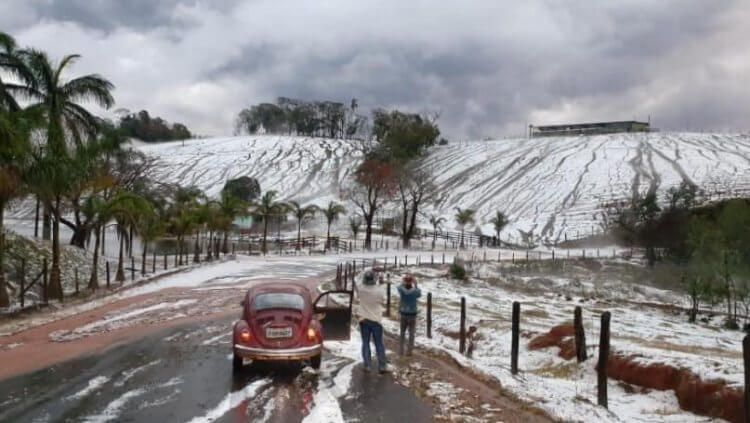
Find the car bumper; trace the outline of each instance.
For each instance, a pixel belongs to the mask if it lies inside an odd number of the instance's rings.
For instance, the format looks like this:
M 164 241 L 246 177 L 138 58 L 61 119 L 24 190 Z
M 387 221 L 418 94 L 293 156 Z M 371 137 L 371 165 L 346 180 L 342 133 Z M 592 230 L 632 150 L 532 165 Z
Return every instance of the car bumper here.
M 311 346 L 286 349 L 272 349 L 251 347 L 235 344 L 234 349 L 235 354 L 245 359 L 260 360 L 302 360 L 311 358 L 322 353 L 322 344 L 318 344 Z

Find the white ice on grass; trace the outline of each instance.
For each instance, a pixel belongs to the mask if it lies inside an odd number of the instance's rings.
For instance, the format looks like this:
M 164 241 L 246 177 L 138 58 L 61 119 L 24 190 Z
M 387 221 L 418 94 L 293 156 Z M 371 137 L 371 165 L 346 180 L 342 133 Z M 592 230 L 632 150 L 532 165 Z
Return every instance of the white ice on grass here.
M 720 378 L 739 386 L 743 380 L 740 339 L 735 331 L 724 330 L 715 325 L 688 325 L 684 314 L 676 315 L 658 308 L 648 308 L 623 300 L 610 300 L 622 296 L 617 287 L 601 288 L 592 301 L 589 281 L 578 281 L 589 294 L 586 301 L 573 293 L 570 301 L 558 293 L 566 284 L 565 278 L 557 278 L 549 289 L 543 289 L 526 280 L 505 286 L 502 275 L 496 274 L 501 281 L 492 285 L 476 279 L 460 282 L 442 278 L 420 279 L 420 289 L 433 295 L 433 339 L 424 337 L 424 315 L 420 314 L 417 328 L 417 343 L 423 347 L 439 349 L 449 354 L 463 365 L 497 378 L 505 388 L 527 401 L 566 421 L 597 421 L 606 422 L 629 421 L 655 422 L 712 421 L 680 409 L 674 391 L 646 391 L 626 392 L 621 384 L 613 380 L 608 381 L 610 413 L 596 406 L 596 345 L 599 329 L 599 313 L 603 310 L 612 311 L 612 351 L 620 354 L 641 356 L 638 360 L 645 363 L 658 362 L 691 369 L 704 379 Z M 510 372 L 510 317 L 513 300 L 521 303 L 521 330 L 537 335 L 546 332 L 553 326 L 571 321 L 574 305 L 582 305 L 584 312 L 584 325 L 589 342 L 589 360 L 581 364 L 559 358 L 557 347 L 533 351 L 528 349 L 528 338 L 522 338 L 519 355 L 520 374 L 514 376 Z M 443 330 L 458 331 L 459 300 L 462 296 L 467 300 L 467 326 L 476 325 L 482 338 L 476 342 L 473 358 L 469 359 L 458 353 L 458 341 L 443 334 Z M 676 293 L 649 288 L 667 301 L 676 300 Z M 389 332 L 398 333 L 398 322 L 387 320 L 383 323 Z M 425 306 L 423 294 L 420 304 L 423 311 Z M 411 269 L 420 273 L 424 269 Z
M 88 382 L 86 387 L 76 393 L 65 398 L 65 400 L 71 400 L 69 401 L 77 400 L 83 398 L 87 396 L 98 389 L 110 380 L 110 378 L 106 376 L 98 376 L 88 381 Z
M 433 181 L 441 195 L 436 204 L 426 205 L 425 215 L 436 214 L 447 218 L 446 230 L 457 230 L 453 224 L 454 207 L 458 205 L 476 210 L 476 221 L 486 235 L 495 233 L 489 219 L 499 210 L 504 211 L 511 220 L 501 236 L 504 240 L 510 235 L 519 243 L 518 231 L 534 230 L 535 235 L 558 241 L 590 233 L 599 227 L 598 216 L 607 202 L 631 198 L 634 190 L 642 193 L 653 185 L 662 200 L 667 190 L 685 180 L 715 194 L 714 199 L 747 191 L 750 186 L 750 137 L 746 135 L 655 132 L 649 133 L 566 137 L 518 138 L 454 144 L 432 148 L 421 161 L 421 166 L 432 171 Z M 139 150 L 158 160 L 159 165 L 153 168 L 154 178 L 162 181 L 196 185 L 215 197 L 228 179 L 246 175 L 256 178 L 263 189 L 279 191 L 282 200 L 293 200 L 325 207 L 329 200 L 338 200 L 341 187 L 355 170 L 363 156 L 355 141 L 268 135 L 255 135 L 242 137 L 216 138 L 138 146 Z
M 204 416 L 196 417 L 190 420 L 189 423 L 210 423 L 220 418 L 246 400 L 256 395 L 258 391 L 267 386 L 272 382 L 269 378 L 263 378 L 255 381 L 247 385 L 240 390 L 228 394 L 213 408 L 207 412 Z

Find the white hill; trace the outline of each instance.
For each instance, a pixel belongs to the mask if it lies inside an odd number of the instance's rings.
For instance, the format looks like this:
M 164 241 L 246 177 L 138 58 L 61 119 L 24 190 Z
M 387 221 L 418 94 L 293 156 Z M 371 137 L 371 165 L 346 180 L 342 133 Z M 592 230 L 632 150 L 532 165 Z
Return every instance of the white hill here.
M 716 198 L 750 191 L 750 137 L 746 135 L 679 133 L 653 133 L 649 134 L 618 134 L 582 137 L 563 137 L 470 142 L 433 148 L 421 162 L 423 167 L 432 170 L 439 193 L 438 200 L 424 211 L 448 217 L 447 228 L 453 228 L 454 207 L 477 209 L 477 222 L 486 234 L 493 233 L 489 220 L 497 210 L 503 210 L 512 221 L 502 236 L 518 236 L 518 231 L 531 231 L 549 241 L 586 235 L 598 230 L 598 215 L 603 203 L 632 197 L 634 193 L 655 190 L 662 198 L 667 189 L 685 180 L 698 185 Z M 160 163 L 154 175 L 162 181 L 197 185 L 212 195 L 218 194 L 227 179 L 245 175 L 257 178 L 263 190 L 278 190 L 283 199 L 291 199 L 323 205 L 339 196 L 341 184 L 348 178 L 362 157 L 361 149 L 352 141 L 278 136 L 248 136 L 196 140 L 139 146 L 140 150 L 159 159 Z

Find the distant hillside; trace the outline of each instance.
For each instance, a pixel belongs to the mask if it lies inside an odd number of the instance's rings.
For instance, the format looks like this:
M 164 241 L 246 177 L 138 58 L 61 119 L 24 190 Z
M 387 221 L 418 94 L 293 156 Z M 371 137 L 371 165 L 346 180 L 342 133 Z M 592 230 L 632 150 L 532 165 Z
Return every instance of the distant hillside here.
M 661 195 L 682 180 L 690 181 L 721 198 L 737 192 L 750 193 L 750 137 L 743 135 L 676 133 L 654 133 L 485 141 L 435 147 L 422 162 L 423 167 L 431 169 L 440 193 L 438 201 L 425 211 L 446 215 L 448 228 L 453 228 L 454 207 L 474 208 L 484 233 L 493 233 L 488 221 L 497 209 L 510 215 L 511 223 L 502 236 L 518 236 L 518 230 L 529 231 L 550 241 L 563 240 L 566 233 L 571 238 L 598 230 L 598 214 L 602 203 L 631 198 L 635 192 L 654 190 Z M 327 139 L 271 136 L 249 136 L 186 141 L 184 148 L 180 142 L 137 147 L 162 162 L 155 175 L 163 181 L 197 185 L 216 195 L 227 179 L 242 175 L 257 177 L 263 190 L 277 189 L 284 198 L 323 205 L 338 196 L 341 182 L 347 178 L 361 159 L 361 151 L 348 141 Z

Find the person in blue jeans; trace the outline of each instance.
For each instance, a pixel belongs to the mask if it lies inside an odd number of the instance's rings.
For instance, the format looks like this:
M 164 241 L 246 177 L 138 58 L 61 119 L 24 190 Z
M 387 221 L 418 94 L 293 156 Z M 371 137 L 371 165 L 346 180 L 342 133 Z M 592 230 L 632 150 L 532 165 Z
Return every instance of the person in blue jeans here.
M 400 311 L 400 338 L 399 355 L 403 357 L 404 353 L 405 334 L 408 329 L 409 336 L 406 356 L 411 356 L 414 345 L 417 310 L 417 301 L 421 296 L 421 291 L 417 286 L 416 279 L 410 274 L 406 274 L 403 278 L 403 283 L 397 287 L 400 298 L 399 313 Z
M 361 284 L 354 287 L 358 305 L 357 310 L 360 319 L 359 323 L 359 327 L 362 339 L 362 348 L 363 366 L 365 371 L 370 371 L 372 364 L 370 345 L 371 339 L 374 340 L 378 363 L 378 369 L 380 373 L 384 373 L 388 371 L 387 366 L 387 362 L 383 340 L 383 327 L 381 323 L 384 310 L 383 304 L 384 294 L 384 290 L 376 282 L 375 274 L 371 271 L 364 272 Z

